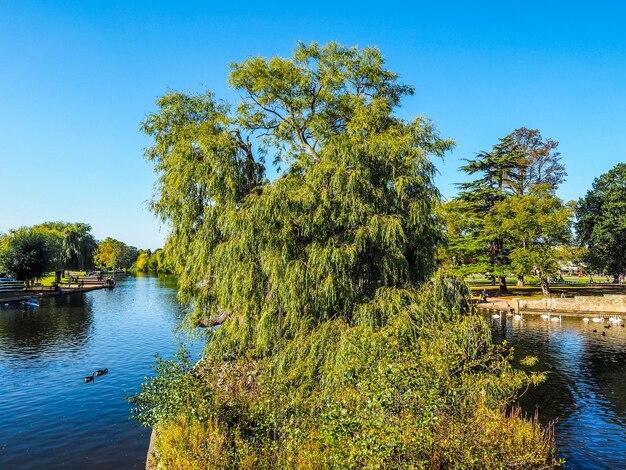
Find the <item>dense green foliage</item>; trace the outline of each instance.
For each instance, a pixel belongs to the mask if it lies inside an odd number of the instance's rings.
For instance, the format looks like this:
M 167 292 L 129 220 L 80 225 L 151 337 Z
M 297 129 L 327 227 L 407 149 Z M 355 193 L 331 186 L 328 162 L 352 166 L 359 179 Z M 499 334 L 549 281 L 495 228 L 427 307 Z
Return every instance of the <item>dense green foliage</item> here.
M 360 310 L 371 301 L 378 290 L 385 287 L 407 287 L 428 278 L 434 267 L 434 250 L 441 238 L 440 220 L 433 214 L 439 199 L 432 180 L 435 169 L 429 157 L 443 155 L 452 142 L 439 139 L 431 123 L 423 118 L 405 122 L 391 113 L 411 88 L 397 83 L 396 75 L 384 69 L 381 55 L 375 49 L 347 49 L 334 44 L 323 47 L 299 45 L 292 59 L 254 59 L 232 66 L 230 83 L 245 97 L 234 115 L 210 94 L 192 97 L 172 92 L 159 100 L 160 111 L 147 118 L 143 128 L 156 142 L 147 152 L 147 156 L 160 176 L 153 208 L 173 228 L 165 247 L 179 277 L 183 301 L 193 300 L 197 314 L 210 324 L 229 319 L 215 336 L 223 337 L 209 345 L 221 348 L 224 354 L 238 354 L 251 347 L 269 353 L 281 338 L 306 332 L 330 318 L 341 317 L 350 322 L 361 320 Z M 263 181 L 263 165 L 254 156 L 253 137 L 258 144 L 258 155 L 272 154 L 286 169 L 275 182 Z
M 51 237 L 39 231 L 23 228 L 11 232 L 0 240 L 0 273 L 4 272 L 17 279 L 24 280 L 27 286 L 34 280 L 42 277 L 53 268 L 54 258 L 54 242 Z
M 391 289 L 380 293 L 369 308 L 384 310 L 385 325 L 350 325 L 341 318 L 330 320 L 309 335 L 299 336 L 271 356 L 253 359 L 244 356 L 227 362 L 207 357 L 193 369 L 184 355 L 182 361 L 158 361 L 158 375 L 146 383 L 134 402 L 139 418 L 159 431 L 158 447 L 163 468 L 544 468 L 555 465 L 551 436 L 536 424 L 504 411 L 506 405 L 523 388 L 542 379 L 541 375 L 512 369 L 506 348 L 492 344 L 488 325 L 481 316 L 469 313 L 469 295 L 466 287 L 454 278 L 439 276 L 420 291 Z
M 94 259 L 96 266 L 110 268 L 130 268 L 138 258 L 139 254 L 139 250 L 132 246 L 127 246 L 124 242 L 108 237 L 98 244 Z
M 97 246 L 97 242 L 91 233 L 91 226 L 84 223 L 46 222 L 42 224 L 34 226 L 33 230 L 39 231 L 46 234 L 53 240 L 55 256 L 54 267 L 55 270 L 85 270 L 93 268 L 94 264 L 94 256 Z
M 153 252 L 149 250 L 139 250 L 139 254 L 135 263 L 134 268 L 138 271 L 143 272 L 166 273 L 170 273 L 171 269 L 167 260 L 163 249 L 158 249 Z
M 402 99 L 414 92 L 386 68 L 378 49 L 346 48 L 331 42 L 326 46 L 299 44 L 291 58 L 253 58 L 231 66 L 230 83 L 243 99 L 235 109 L 210 94 L 192 95 L 170 92 L 158 100 L 159 110 L 144 121 L 143 131 L 155 141 L 145 153 L 158 175 L 152 208 L 172 229 L 164 249 L 179 278 L 181 300 L 194 307 L 190 319 L 210 326 L 204 359 L 192 368 L 184 355 L 181 361 L 157 361 L 157 374 L 132 400 L 138 420 L 159 430 L 158 446 L 163 468 L 465 468 L 479 464 L 541 468 L 554 464 L 552 439 L 536 424 L 504 410 L 513 397 L 542 376 L 511 369 L 507 348 L 492 345 L 487 323 L 470 310 L 468 289 L 454 277 L 438 276 L 430 283 L 436 263 L 435 253 L 443 238 L 432 158 L 443 155 L 453 144 L 440 138 L 431 122 L 422 117 L 405 121 L 394 114 Z M 265 158 L 270 156 L 281 169 L 272 183 L 265 177 Z
M 571 236 L 570 222 L 573 211 L 564 205 L 560 199 L 556 197 L 548 186 L 536 186 L 526 195 L 511 197 L 497 203 L 491 212 L 485 219 L 485 231 L 506 240 L 511 248 L 509 256 L 510 268 L 519 276 L 536 274 L 539 278 L 544 296 L 550 294 L 548 278 L 560 272 L 559 262 L 563 257 L 562 246 L 569 244 Z
M 81 223 L 47 222 L 33 227 L 24 227 L 11 231 L 3 238 L 0 244 L 0 255 L 5 261 L 0 261 L 0 272 L 4 271 L 17 278 L 28 282 L 46 275 L 49 271 L 74 270 L 85 270 L 93 267 L 93 257 L 97 244 L 90 232 L 91 228 L 88 224 Z
M 522 239 L 515 225 L 509 224 L 515 233 L 511 233 L 489 223 L 499 213 L 510 211 L 511 207 L 522 207 L 527 199 L 540 192 L 553 200 L 555 191 L 566 175 L 560 155 L 556 150 L 558 143 L 542 137 L 538 130 L 520 128 L 500 140 L 490 152 L 480 152 L 475 159 L 470 160 L 460 169 L 477 179 L 457 185 L 461 190 L 457 197 L 445 206 L 444 211 L 448 233 L 448 253 L 456 270 L 464 274 L 477 272 L 488 273 L 494 278 L 500 278 L 500 290 L 507 291 L 505 275 L 513 271 L 521 275 L 529 273 L 529 269 L 520 270 L 522 265 L 528 268 L 532 263 L 530 259 L 521 260 Z M 518 202 L 504 202 L 515 198 Z M 553 240 L 557 238 L 562 241 L 562 237 L 551 236 Z M 515 249 L 514 262 L 511 257 Z M 549 231 L 551 227 L 546 227 L 544 231 Z M 542 230 L 536 227 L 532 231 Z
M 620 274 L 626 273 L 626 164 L 620 163 L 606 173 L 595 179 L 592 187 L 584 197 L 580 199 L 576 208 L 576 227 L 579 240 L 581 244 L 588 248 L 587 261 L 592 269 L 600 271 L 606 271 L 616 277 Z
M 134 265 L 140 264 L 139 271 L 162 272 L 171 272 L 163 251 L 159 249 L 153 253 L 149 250 L 141 250 L 109 237 L 98 243 L 91 233 L 91 226 L 84 223 L 46 222 L 38 225 L 11 230 L 7 235 L 0 235 L 0 255 L 7 259 L 4 265 L 0 260 L 0 274 L 4 273 L 30 281 L 44 276 L 51 271 L 88 271 L 96 266 L 108 268 L 129 268 Z M 30 241 L 28 246 L 24 242 L 26 234 Z

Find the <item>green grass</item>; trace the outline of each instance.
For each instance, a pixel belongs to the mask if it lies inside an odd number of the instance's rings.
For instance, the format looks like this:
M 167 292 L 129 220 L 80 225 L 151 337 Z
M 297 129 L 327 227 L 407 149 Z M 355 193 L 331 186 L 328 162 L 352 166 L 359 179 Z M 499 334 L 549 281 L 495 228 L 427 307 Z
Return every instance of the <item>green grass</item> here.
M 518 297 L 531 298 L 543 298 L 540 286 L 537 277 L 526 277 L 526 286 L 516 286 L 517 279 L 513 277 L 507 277 L 508 294 L 501 294 L 498 285 L 492 286 L 490 280 L 482 278 L 473 279 L 470 277 L 465 279 L 472 293 L 476 295 L 484 289 L 486 289 L 489 296 L 508 298 Z M 550 285 L 551 296 L 558 297 L 563 293 L 568 297 L 579 296 L 600 296 L 606 294 L 626 294 L 626 285 L 606 284 L 595 284 L 590 286 L 588 283 L 589 278 L 570 277 L 566 276 L 564 279 L 565 283 L 555 283 Z

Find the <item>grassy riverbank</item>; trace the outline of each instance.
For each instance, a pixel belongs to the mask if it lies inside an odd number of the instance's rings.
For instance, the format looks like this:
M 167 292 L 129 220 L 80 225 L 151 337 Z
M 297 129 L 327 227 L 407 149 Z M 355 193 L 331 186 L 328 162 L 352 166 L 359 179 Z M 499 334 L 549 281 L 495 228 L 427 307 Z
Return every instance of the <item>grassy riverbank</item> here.
M 560 297 L 563 293 L 566 297 L 581 296 L 601 296 L 605 294 L 626 294 L 626 285 L 595 282 L 589 285 L 589 278 L 565 277 L 563 282 L 554 283 L 550 285 L 551 296 L 556 297 Z M 476 297 L 485 289 L 490 298 L 495 297 L 509 300 L 516 297 L 521 297 L 531 299 L 539 299 L 543 297 L 540 285 L 533 278 L 528 279 L 525 286 L 516 286 L 516 278 L 507 278 L 508 293 L 501 293 L 498 286 L 493 286 L 488 279 L 474 279 L 468 278 L 466 281 L 471 290 L 472 294 Z

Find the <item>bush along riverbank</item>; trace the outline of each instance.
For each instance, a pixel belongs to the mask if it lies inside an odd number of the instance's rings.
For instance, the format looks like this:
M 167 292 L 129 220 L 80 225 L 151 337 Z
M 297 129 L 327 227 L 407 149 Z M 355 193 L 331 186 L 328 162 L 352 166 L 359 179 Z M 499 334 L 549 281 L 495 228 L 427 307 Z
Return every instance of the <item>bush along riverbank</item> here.
M 483 318 L 471 310 L 467 288 L 456 279 L 439 276 L 419 291 L 389 289 L 381 292 L 361 313 L 363 321 L 353 327 L 339 318 L 278 345 L 272 354 L 260 356 L 250 353 L 236 357 L 220 354 L 211 347 L 204 360 L 192 369 L 188 356 L 182 354 L 177 361 L 159 361 L 156 376 L 143 385 L 143 391 L 133 398 L 137 418 L 158 430 L 157 446 L 160 468 L 423 468 L 546 468 L 558 466 L 551 427 L 541 427 L 535 419 L 526 419 L 509 406 L 521 390 L 542 380 L 543 375 L 512 369 L 506 348 L 491 343 L 489 328 Z M 386 319 L 381 323 L 368 321 L 374 317 Z M 522 362 L 532 366 L 532 357 Z

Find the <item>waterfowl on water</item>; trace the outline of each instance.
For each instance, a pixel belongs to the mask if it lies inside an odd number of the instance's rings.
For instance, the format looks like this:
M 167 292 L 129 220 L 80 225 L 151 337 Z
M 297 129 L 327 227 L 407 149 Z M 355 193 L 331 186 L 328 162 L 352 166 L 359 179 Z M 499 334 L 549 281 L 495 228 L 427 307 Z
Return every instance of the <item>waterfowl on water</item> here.
M 601 335 L 604 336 L 606 336 L 606 332 L 603 331 Z
M 592 318 L 592 320 L 593 322 L 598 323 L 602 321 L 602 319 L 598 317 L 596 317 Z
M 522 320 L 522 315 L 520 314 L 516 314 L 515 316 L 514 314 L 514 319 L 518 320 Z
M 84 379 L 84 383 L 85 383 L 93 382 L 96 374 L 95 372 L 90 376 L 86 376 Z
M 554 316 L 550 318 L 551 321 L 556 322 L 561 322 L 561 315 L 557 316 L 559 317 Z
M 587 323 L 591 320 L 589 318 L 585 317 L 581 320 L 585 323 Z
M 548 314 L 542 314 L 541 317 L 543 319 L 549 319 L 550 317 L 550 315 Z
M 500 317 L 500 315 L 498 314 L 494 314 L 493 313 L 492 318 L 497 319 L 501 318 Z
M 103 369 L 97 370 L 95 372 L 95 376 L 100 376 L 104 375 L 108 373 L 108 368 Z

